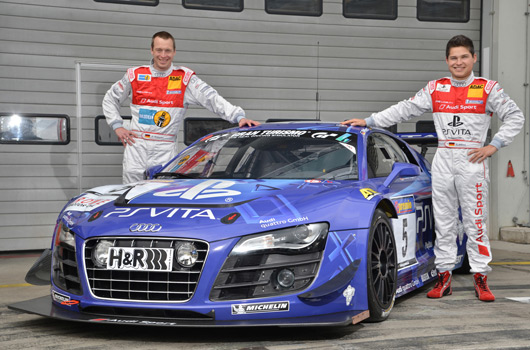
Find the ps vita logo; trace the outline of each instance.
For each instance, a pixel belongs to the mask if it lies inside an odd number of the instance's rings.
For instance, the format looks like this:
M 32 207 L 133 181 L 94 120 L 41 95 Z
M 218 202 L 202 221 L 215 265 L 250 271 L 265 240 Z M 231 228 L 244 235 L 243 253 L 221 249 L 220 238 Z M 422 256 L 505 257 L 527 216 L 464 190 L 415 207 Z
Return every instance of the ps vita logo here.
M 241 195 L 240 191 L 227 189 L 236 183 L 232 181 L 214 180 L 207 180 L 195 186 L 188 188 L 170 190 L 154 193 L 154 196 L 167 197 L 179 197 L 187 200 L 204 199 L 218 197 L 227 197 Z

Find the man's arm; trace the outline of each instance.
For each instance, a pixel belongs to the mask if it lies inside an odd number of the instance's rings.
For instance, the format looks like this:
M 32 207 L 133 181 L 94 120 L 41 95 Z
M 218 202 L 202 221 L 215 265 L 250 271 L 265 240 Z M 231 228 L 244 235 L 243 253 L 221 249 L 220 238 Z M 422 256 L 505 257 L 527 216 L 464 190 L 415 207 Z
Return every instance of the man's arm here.
M 498 149 L 509 145 L 520 131 L 524 125 L 525 118 L 522 112 L 513 100 L 506 94 L 501 86 L 497 83 L 493 88 L 488 98 L 486 109 L 491 112 L 495 112 L 500 120 L 503 122 L 497 133 L 494 135 L 490 144 L 494 146 Z
M 134 139 L 136 136 L 132 131 L 128 130 L 123 127 L 123 119 L 120 114 L 120 109 L 121 105 L 129 96 L 131 92 L 131 85 L 128 78 L 128 74 L 125 74 L 121 80 L 112 85 L 112 86 L 106 93 L 102 103 L 103 112 L 109 125 L 115 132 L 121 142 L 125 145 L 134 143 Z
M 245 117 L 245 112 L 241 107 L 233 105 L 222 97 L 218 92 L 195 75 L 191 78 L 186 91 L 184 102 L 186 104 L 200 105 L 224 119 L 232 123 L 238 123 L 240 127 L 247 126 L 260 125 L 260 123 Z
M 472 150 L 467 154 L 470 155 L 470 162 L 474 163 L 477 162 L 481 163 L 487 158 L 491 156 L 501 148 L 509 145 L 520 131 L 524 125 L 524 116 L 522 112 L 513 100 L 506 94 L 501 86 L 497 83 L 493 87 L 488 98 L 486 107 L 488 112 L 495 112 L 503 123 L 496 134 L 494 135 L 490 144 L 481 148 Z

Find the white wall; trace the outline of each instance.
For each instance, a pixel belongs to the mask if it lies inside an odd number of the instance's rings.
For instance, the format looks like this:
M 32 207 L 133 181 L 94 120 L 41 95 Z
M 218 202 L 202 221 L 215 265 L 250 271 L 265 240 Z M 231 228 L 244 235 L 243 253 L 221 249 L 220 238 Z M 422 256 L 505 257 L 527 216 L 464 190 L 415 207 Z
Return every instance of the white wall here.
M 499 239 L 499 228 L 507 226 L 513 226 L 512 218 L 517 217 L 520 224 L 528 224 L 530 220 L 530 199 L 528 174 L 530 157 L 529 146 L 529 131 L 530 101 L 528 84 L 530 80 L 529 73 L 530 68 L 529 51 L 530 42 L 529 33 L 529 17 L 526 13 L 530 11 L 530 0 L 491 0 L 493 14 L 486 14 L 492 16 L 493 24 L 491 54 L 491 79 L 497 80 L 509 95 L 523 111 L 527 119 L 523 130 L 510 146 L 503 148 L 493 156 L 490 164 L 491 182 L 490 211 L 490 238 Z M 501 123 L 495 115 L 492 121 L 492 133 L 496 133 Z M 507 177 L 508 161 L 513 165 L 515 177 Z

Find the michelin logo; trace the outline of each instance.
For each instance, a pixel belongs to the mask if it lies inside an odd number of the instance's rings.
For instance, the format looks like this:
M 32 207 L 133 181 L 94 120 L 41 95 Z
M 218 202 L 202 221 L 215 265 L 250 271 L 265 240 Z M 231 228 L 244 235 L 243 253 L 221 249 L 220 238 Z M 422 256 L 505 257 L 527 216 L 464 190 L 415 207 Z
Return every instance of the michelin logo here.
M 231 304 L 231 311 L 232 315 L 237 315 L 257 313 L 280 312 L 289 311 L 289 304 L 288 300 L 283 302 L 256 303 L 252 304 Z

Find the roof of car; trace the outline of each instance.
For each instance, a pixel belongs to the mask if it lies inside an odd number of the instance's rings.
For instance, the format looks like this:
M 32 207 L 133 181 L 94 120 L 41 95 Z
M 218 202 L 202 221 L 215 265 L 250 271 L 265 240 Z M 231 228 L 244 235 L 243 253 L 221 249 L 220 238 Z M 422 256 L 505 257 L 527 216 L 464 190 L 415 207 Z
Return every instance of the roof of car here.
M 348 132 L 357 134 L 366 127 L 354 127 L 340 124 L 340 122 L 334 121 L 309 121 L 305 120 L 303 121 L 279 121 L 263 123 L 263 124 L 249 128 L 244 127 L 239 129 L 250 130 L 255 130 L 278 129 L 309 129 L 326 130 L 333 131 Z

